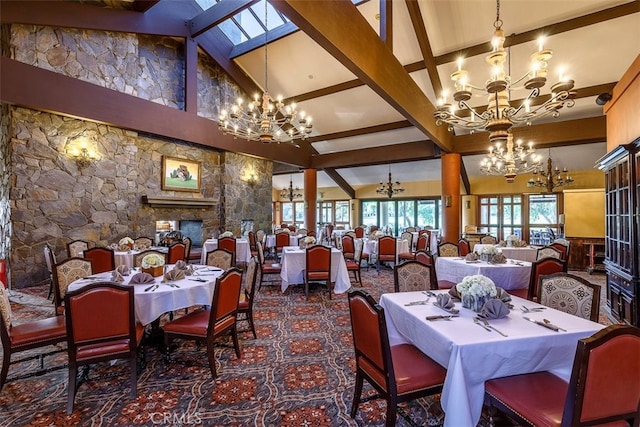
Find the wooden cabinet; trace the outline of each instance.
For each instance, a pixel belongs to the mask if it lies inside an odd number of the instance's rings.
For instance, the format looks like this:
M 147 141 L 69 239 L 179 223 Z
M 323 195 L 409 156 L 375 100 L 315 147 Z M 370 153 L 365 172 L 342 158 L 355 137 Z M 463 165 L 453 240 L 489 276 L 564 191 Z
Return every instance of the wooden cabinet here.
M 605 216 L 606 228 L 604 265 L 607 273 L 607 294 L 609 307 L 616 320 L 625 322 L 635 326 L 640 326 L 640 319 L 638 318 L 640 289 L 640 240 L 638 236 L 640 216 L 640 209 L 638 205 L 640 201 L 640 138 L 633 143 L 617 147 L 602 158 L 599 163 L 599 168 L 605 172 L 605 186 L 606 208 Z
M 586 269 L 589 274 L 596 272 L 604 272 L 605 270 L 604 262 L 605 256 L 605 245 L 597 243 L 590 242 L 586 243 L 587 249 L 586 257 L 588 258 L 587 266 Z

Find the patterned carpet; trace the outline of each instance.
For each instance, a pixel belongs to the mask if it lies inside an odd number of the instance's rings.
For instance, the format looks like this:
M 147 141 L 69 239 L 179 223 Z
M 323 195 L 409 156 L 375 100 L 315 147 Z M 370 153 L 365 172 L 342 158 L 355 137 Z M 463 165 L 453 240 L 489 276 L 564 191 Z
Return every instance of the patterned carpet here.
M 147 365 L 138 378 L 138 398 L 130 401 L 126 366 L 124 362 L 97 365 L 91 370 L 91 379 L 78 389 L 74 414 L 66 416 L 67 382 L 67 369 L 62 369 L 40 376 L 8 383 L 0 393 L 0 426 L 66 426 L 70 425 L 99 426 L 201 425 L 214 426 L 384 426 L 385 401 L 375 400 L 361 404 L 355 421 L 348 416 L 353 392 L 354 364 L 349 314 L 345 293 L 329 300 L 326 290 L 319 288 L 313 291 L 310 301 L 306 301 L 301 287 L 291 288 L 283 295 L 276 286 L 265 286 L 257 294 L 254 310 L 258 338 L 254 340 L 250 333 L 241 334 L 242 359 L 237 359 L 229 342 L 216 347 L 219 377 L 212 381 L 204 350 L 189 342 L 179 342 L 179 348 L 173 352 L 175 359 L 190 363 L 174 363 L 167 366 L 161 353 L 154 347 L 148 347 L 146 353 Z M 21 321 L 53 314 L 52 304 L 46 299 L 46 286 L 11 293 L 15 319 Z M 402 406 L 417 425 L 441 425 L 443 417 L 438 398 L 414 401 Z M 363 274 L 363 287 L 378 299 L 381 293 L 393 291 L 393 276 L 391 270 L 383 270 L 380 274 L 364 269 Z M 9 378 L 37 369 L 37 360 L 10 366 Z M 67 358 L 64 352 L 45 359 L 45 366 L 63 366 Z M 587 276 L 592 282 L 604 284 L 603 276 Z M 107 379 L 93 378 L 119 372 L 123 373 Z M 403 418 L 398 417 L 397 426 L 410 425 Z M 365 382 L 365 395 L 374 394 Z

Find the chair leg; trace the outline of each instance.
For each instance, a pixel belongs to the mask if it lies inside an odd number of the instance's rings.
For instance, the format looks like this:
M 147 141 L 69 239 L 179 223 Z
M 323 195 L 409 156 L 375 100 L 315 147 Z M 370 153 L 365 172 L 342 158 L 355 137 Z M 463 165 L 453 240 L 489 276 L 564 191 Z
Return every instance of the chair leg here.
M 351 418 L 355 418 L 358 408 L 360 401 L 363 385 L 363 377 L 358 373 L 356 373 L 356 376 L 354 390 L 354 395 L 350 414 Z
M 75 396 L 76 392 L 77 384 L 77 366 L 75 362 L 73 363 L 69 363 L 68 388 L 67 414 L 70 415 L 73 413 Z
M 256 339 L 257 339 L 253 317 L 252 309 L 250 309 L 246 314 L 247 320 L 249 324 L 251 330 L 255 340 Z
M 241 358 L 241 354 L 238 337 L 237 329 L 236 324 L 234 324 L 231 330 L 232 338 L 237 358 L 239 359 Z
M 329 300 L 333 299 L 332 298 L 331 293 L 332 295 L 331 282 L 330 278 L 329 278 L 326 283 L 327 283 L 328 290 L 329 294 Z
M 213 339 L 208 339 L 207 342 L 207 355 L 210 367 L 211 374 L 213 379 L 217 378 L 216 365 L 215 367 L 216 359 L 215 361 L 214 343 Z
M 1 391 L 6 381 L 10 364 L 11 354 L 11 353 L 10 349 L 4 348 L 3 347 L 4 352 L 3 359 L 2 369 L 0 373 L 0 389 Z
M 305 280 L 304 286 L 305 284 L 305 291 L 306 299 L 308 302 L 309 298 L 309 282 Z
M 397 410 L 397 401 L 392 397 L 387 399 L 386 422 L 386 427 L 392 427 L 396 426 Z

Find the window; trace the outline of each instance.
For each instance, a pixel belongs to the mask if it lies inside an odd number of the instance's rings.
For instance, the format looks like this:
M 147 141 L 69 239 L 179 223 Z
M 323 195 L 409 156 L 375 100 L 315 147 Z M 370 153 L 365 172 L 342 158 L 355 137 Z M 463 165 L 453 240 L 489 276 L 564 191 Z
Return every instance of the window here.
M 499 240 L 503 240 L 508 236 L 514 234 L 522 237 L 523 229 L 522 207 L 523 201 L 521 195 L 504 195 L 502 196 L 489 196 L 480 198 L 480 214 L 479 227 L 480 227 Z
M 335 201 L 335 225 L 344 225 L 345 229 L 350 227 L 350 216 L 349 201 Z
M 529 238 L 531 244 L 540 245 L 546 245 L 555 239 L 558 229 L 558 198 L 556 194 L 546 194 L 542 195 L 529 195 L 529 220 L 530 234 Z
M 376 225 L 381 228 L 389 227 L 393 234 L 397 235 L 407 227 L 416 226 L 420 227 L 429 226 L 438 229 L 440 224 L 441 201 L 439 197 L 433 199 L 411 200 L 363 200 L 361 203 L 361 224 L 365 226 Z

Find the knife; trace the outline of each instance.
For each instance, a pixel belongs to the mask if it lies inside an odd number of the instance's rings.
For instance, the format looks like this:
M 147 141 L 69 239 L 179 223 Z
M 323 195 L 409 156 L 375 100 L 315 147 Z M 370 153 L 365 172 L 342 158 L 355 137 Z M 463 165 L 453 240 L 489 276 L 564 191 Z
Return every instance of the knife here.
M 557 332 L 561 329 L 556 326 L 552 324 L 549 324 L 539 321 L 533 319 L 525 316 L 523 316 L 524 319 L 531 322 L 535 323 L 539 325 L 555 331 L 556 332 Z
M 426 320 L 430 321 L 439 320 L 449 320 L 454 317 L 459 317 L 459 314 L 453 314 L 449 315 L 438 315 L 426 316 Z
M 147 292 L 151 290 L 155 285 L 155 284 L 152 285 L 144 289 L 144 292 Z

